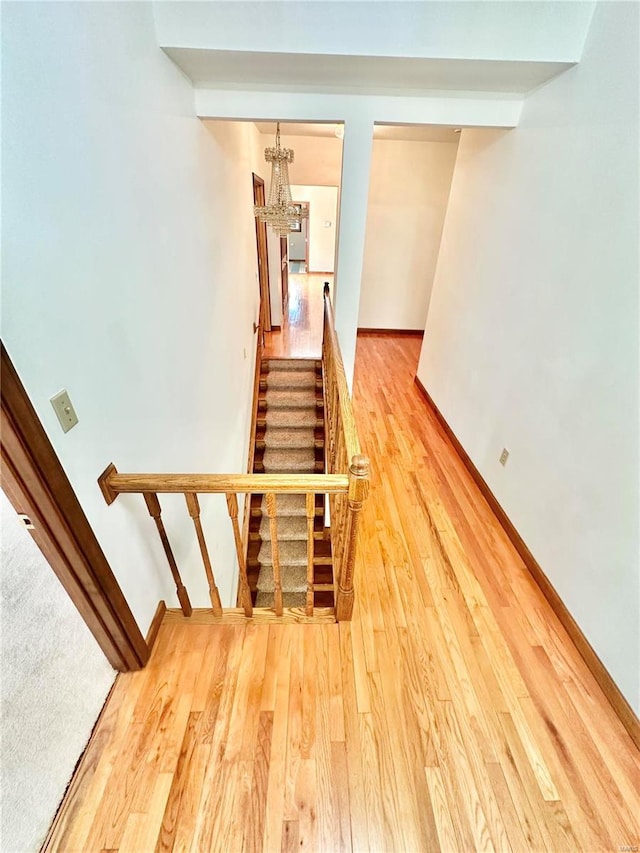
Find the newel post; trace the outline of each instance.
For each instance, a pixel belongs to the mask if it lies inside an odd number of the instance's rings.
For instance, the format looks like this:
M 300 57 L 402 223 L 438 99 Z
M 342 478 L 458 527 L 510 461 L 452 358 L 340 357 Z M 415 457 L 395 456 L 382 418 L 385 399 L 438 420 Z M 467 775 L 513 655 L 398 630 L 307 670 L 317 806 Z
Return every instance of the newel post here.
M 345 536 L 344 559 L 340 567 L 340 576 L 338 580 L 338 591 L 336 601 L 336 621 L 351 621 L 354 601 L 353 579 L 356 555 L 360 511 L 369 491 L 370 465 L 368 458 L 362 455 L 353 456 L 349 471 L 348 512 Z

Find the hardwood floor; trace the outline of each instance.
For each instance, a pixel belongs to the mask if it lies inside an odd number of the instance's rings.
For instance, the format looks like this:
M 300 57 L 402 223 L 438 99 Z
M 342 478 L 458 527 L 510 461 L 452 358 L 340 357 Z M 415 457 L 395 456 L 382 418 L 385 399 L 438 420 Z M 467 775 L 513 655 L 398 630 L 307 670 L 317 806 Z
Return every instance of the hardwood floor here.
M 141 672 L 120 675 L 61 811 L 47 849 L 65 851 L 273 850 L 444 851 L 498 850 L 617 851 L 640 844 L 640 755 L 511 545 L 413 383 L 420 342 L 410 338 L 366 337 L 358 341 L 354 399 L 363 448 L 372 461 L 372 492 L 363 512 L 363 538 L 358 561 L 353 623 L 313 625 L 187 625 L 168 618 L 162 625 L 149 666 Z
M 289 294 L 288 303 L 281 330 L 265 334 L 264 358 L 280 357 L 320 358 L 322 349 L 323 308 L 323 285 L 326 280 L 333 286 L 333 274 L 314 274 L 300 275 L 289 273 Z

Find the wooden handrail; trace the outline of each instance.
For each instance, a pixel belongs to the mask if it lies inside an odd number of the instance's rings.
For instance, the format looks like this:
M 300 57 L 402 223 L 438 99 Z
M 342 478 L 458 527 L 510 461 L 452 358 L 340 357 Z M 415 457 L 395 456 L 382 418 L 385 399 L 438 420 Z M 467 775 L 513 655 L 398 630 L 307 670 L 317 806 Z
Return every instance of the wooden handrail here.
M 370 468 L 368 459 L 361 454 L 354 414 L 336 330 L 328 283 L 324 285 L 324 321 L 322 354 L 325 409 L 325 440 L 327 471 L 333 476 L 348 473 L 349 485 L 348 494 L 340 493 L 330 495 L 332 555 L 333 559 L 336 617 L 338 621 L 351 619 L 354 600 L 353 582 L 355 566 L 360 512 L 369 490 Z
M 329 286 L 325 283 L 324 290 L 324 314 L 325 318 L 323 340 L 323 351 L 329 348 L 335 382 L 337 387 L 337 401 L 346 447 L 347 455 L 350 460 L 361 453 L 356 424 L 341 353 L 335 326 L 335 318 L 329 292 Z
M 190 474 L 120 474 L 112 463 L 99 477 L 98 482 L 107 504 L 111 504 L 120 493 L 186 493 L 191 492 L 199 494 L 222 493 L 261 494 L 268 492 L 302 494 L 313 493 L 348 494 L 349 479 L 347 474 Z
M 238 520 L 238 507 L 237 494 L 265 494 L 270 525 L 274 584 L 274 603 L 276 616 L 283 616 L 282 584 L 279 555 L 277 525 L 277 494 L 302 494 L 306 496 L 306 507 L 309 555 L 308 559 L 306 613 L 311 616 L 313 609 L 313 526 L 315 514 L 315 495 L 320 494 L 339 495 L 346 501 L 350 493 L 350 476 L 345 474 L 334 475 L 316 474 L 120 474 L 111 463 L 100 476 L 98 482 L 106 503 L 111 505 L 120 493 L 135 493 L 142 494 L 156 525 L 175 584 L 178 597 L 185 616 L 191 616 L 191 605 L 162 521 L 158 494 L 183 494 L 194 526 L 208 584 L 211 603 L 214 615 L 222 616 L 222 606 L 200 518 L 199 494 L 224 493 L 232 525 L 239 570 L 240 599 L 246 616 L 251 618 L 253 611 L 247 573 L 246 555 Z

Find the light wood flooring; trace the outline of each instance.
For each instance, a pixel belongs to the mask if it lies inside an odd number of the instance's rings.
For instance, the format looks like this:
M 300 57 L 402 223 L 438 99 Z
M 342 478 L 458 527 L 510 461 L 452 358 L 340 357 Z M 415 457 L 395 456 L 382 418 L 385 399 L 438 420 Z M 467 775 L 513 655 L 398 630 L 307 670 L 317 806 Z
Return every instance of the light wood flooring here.
M 358 342 L 354 400 L 363 447 L 372 460 L 372 492 L 363 513 L 363 536 L 356 574 L 356 603 L 353 622 L 339 625 L 185 625 L 169 620 L 162 625 L 150 665 L 142 672 L 120 676 L 64 804 L 48 849 L 64 851 L 276 850 L 468 851 L 477 850 L 622 851 L 640 843 L 640 756 L 412 382 L 420 345 L 415 339 L 365 337 Z
M 332 289 L 334 278 L 332 274 L 312 273 L 307 275 L 289 274 L 289 297 L 281 330 L 266 335 L 264 358 L 275 357 L 316 358 L 321 356 L 323 320 L 323 282 L 328 281 Z

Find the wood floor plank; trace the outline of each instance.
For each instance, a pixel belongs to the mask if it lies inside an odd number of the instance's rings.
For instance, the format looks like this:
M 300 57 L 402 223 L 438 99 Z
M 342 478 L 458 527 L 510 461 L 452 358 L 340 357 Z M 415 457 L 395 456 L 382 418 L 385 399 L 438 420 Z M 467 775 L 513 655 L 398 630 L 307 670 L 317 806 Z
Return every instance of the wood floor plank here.
M 261 851 L 472 851 L 609 851 L 640 844 L 640 754 L 500 526 L 413 381 L 420 349 L 417 339 L 369 336 L 358 339 L 354 398 L 362 449 L 371 457 L 371 491 L 361 514 L 361 544 L 356 563 L 354 620 L 337 626 L 329 609 L 313 625 L 296 610 L 280 621 L 266 611 L 248 623 L 237 609 L 220 619 L 196 610 L 191 620 L 168 610 L 147 669 L 119 677 L 44 849 L 48 851 Z M 323 277 L 290 276 L 290 315 L 297 321 L 267 341 L 270 355 L 320 355 Z

